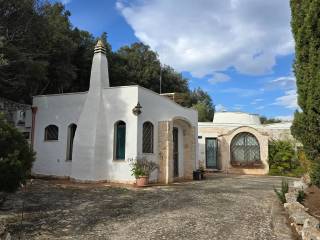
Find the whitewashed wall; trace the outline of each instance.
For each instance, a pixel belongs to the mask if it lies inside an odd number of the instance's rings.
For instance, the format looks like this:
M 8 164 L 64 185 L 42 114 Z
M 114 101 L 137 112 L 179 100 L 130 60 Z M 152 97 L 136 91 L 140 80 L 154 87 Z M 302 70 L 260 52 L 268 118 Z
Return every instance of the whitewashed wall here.
M 35 125 L 35 130 L 34 149 L 36 152 L 36 160 L 34 163 L 32 171 L 37 174 L 58 176 L 65 177 L 70 175 L 71 167 L 71 161 L 66 161 L 67 143 L 67 129 L 70 124 L 73 123 L 77 124 L 82 108 L 84 102 L 86 97 L 86 93 L 77 93 L 73 94 L 63 94 L 57 95 L 37 96 L 33 98 L 33 106 L 37 106 L 38 110 L 36 114 Z M 59 131 L 58 141 L 44 141 L 44 131 L 46 126 L 51 124 L 58 126 Z
M 103 95 L 106 108 L 106 114 L 105 118 L 107 122 L 107 127 L 109 132 L 108 139 L 107 154 L 106 159 L 107 163 L 105 171 L 107 172 L 107 180 L 118 182 L 129 182 L 134 181 L 134 177 L 131 175 L 130 166 L 128 159 L 137 157 L 137 117 L 132 112 L 132 110 L 136 105 L 138 101 L 138 90 L 136 86 L 131 87 L 122 87 L 106 88 Z M 120 120 L 124 121 L 126 124 L 126 139 L 125 160 L 114 160 L 114 124 Z
M 178 117 L 186 119 L 193 126 L 197 129 L 198 121 L 198 115 L 197 111 L 187 108 L 182 107 L 168 98 L 157 94 L 149 90 L 142 87 L 138 87 L 139 93 L 139 101 L 142 107 L 142 113 L 138 119 L 138 145 L 137 143 L 138 151 L 138 155 L 147 157 L 147 159 L 154 161 L 158 163 L 159 159 L 158 140 L 158 122 L 172 120 Z M 142 137 L 143 123 L 147 121 L 153 122 L 154 128 L 154 154 L 142 154 Z M 183 175 L 183 140 L 182 131 L 180 128 L 179 145 L 179 173 Z M 151 176 L 151 180 L 155 180 L 157 176 L 157 171 Z M 197 157 L 196 155 L 195 168 L 197 167 Z M 197 143 L 197 134 L 196 132 L 195 141 Z
M 178 116 L 187 119 L 193 126 L 197 128 L 197 112 L 193 110 L 182 107 L 174 102 L 151 91 L 137 86 L 125 86 L 123 87 L 113 87 L 103 89 L 103 102 L 105 106 L 104 116 L 106 129 L 99 129 L 107 132 L 107 139 L 105 149 L 95 149 L 99 152 L 104 152 L 105 156 L 95 168 L 97 178 L 94 180 L 107 180 L 115 182 L 133 182 L 135 177 L 131 176 L 130 166 L 128 159 L 138 156 L 142 156 L 142 126 L 145 121 L 149 121 L 153 123 L 154 127 L 154 154 L 144 154 L 148 159 L 158 162 L 158 121 L 171 120 Z M 86 93 L 78 93 L 74 94 L 69 94 L 38 96 L 33 98 L 33 105 L 38 107 L 35 126 L 35 141 L 34 148 L 37 153 L 36 160 L 32 171 L 37 174 L 67 177 L 71 175 L 71 161 L 66 161 L 67 141 L 67 128 L 72 123 L 77 124 L 87 95 Z M 114 124 L 120 120 L 126 122 L 126 151 L 125 160 L 114 160 Z M 44 130 L 46 126 L 52 124 L 59 126 L 59 141 L 44 141 Z M 139 101 L 142 107 L 142 114 L 136 117 L 131 111 Z M 180 173 L 183 173 L 183 151 L 180 150 L 181 155 L 179 159 Z M 154 180 L 158 177 L 156 172 L 150 178 Z M 82 171 L 84 175 L 88 166 L 83 166 Z M 179 148 L 183 149 L 183 142 L 181 139 Z M 180 138 L 182 139 L 182 131 L 180 131 Z

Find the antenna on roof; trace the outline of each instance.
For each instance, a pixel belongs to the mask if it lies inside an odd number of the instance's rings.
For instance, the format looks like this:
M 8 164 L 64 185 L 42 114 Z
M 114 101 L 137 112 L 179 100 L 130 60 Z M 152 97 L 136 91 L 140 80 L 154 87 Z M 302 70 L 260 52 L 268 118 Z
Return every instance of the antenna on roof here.
M 160 62 L 160 80 L 159 78 L 160 82 L 160 89 L 159 93 L 162 94 L 162 67 Z

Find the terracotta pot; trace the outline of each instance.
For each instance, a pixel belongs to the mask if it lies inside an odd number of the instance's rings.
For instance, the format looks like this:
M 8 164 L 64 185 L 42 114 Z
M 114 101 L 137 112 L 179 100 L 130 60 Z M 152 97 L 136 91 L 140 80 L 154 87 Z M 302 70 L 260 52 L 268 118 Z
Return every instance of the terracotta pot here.
M 147 186 L 148 184 L 149 177 L 147 176 L 139 176 L 136 180 L 136 185 L 139 187 Z

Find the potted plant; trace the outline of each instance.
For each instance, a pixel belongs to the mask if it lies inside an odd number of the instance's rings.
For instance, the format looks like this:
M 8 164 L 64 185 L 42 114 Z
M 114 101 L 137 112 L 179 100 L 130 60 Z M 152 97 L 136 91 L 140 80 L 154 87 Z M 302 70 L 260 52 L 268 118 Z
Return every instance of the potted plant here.
M 205 178 L 205 169 L 203 165 L 202 164 L 199 168 L 201 179 L 202 180 L 206 179 Z
M 145 157 L 138 157 L 134 159 L 131 159 L 130 161 L 132 176 L 134 176 L 136 179 L 136 184 L 138 187 L 142 187 L 148 185 L 149 181 L 149 177 L 152 172 L 158 168 L 158 164 L 155 163 L 155 162 L 147 160 Z

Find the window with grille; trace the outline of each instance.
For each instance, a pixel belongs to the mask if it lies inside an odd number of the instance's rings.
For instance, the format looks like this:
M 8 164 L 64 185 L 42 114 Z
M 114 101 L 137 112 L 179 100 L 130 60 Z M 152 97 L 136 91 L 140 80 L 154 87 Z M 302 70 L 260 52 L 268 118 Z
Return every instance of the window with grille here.
M 117 121 L 119 122 L 115 123 L 115 127 L 114 131 L 115 135 L 114 140 L 115 138 L 115 160 L 124 160 L 125 158 L 125 153 L 126 135 L 126 123 L 122 121 Z
M 59 130 L 57 126 L 55 125 L 48 125 L 45 129 L 45 137 L 44 139 L 45 141 L 58 140 L 58 136 Z
M 143 153 L 153 153 L 153 141 L 154 135 L 153 137 L 154 128 L 152 123 L 150 122 L 145 122 L 143 125 Z
M 231 161 L 232 165 L 245 166 L 257 164 L 261 162 L 260 155 L 260 146 L 258 141 L 254 135 L 250 133 L 244 132 L 236 135 L 233 139 L 231 143 Z

